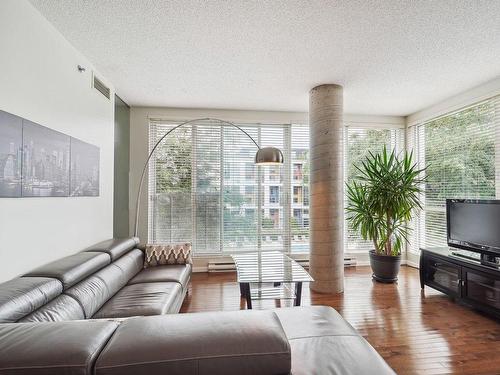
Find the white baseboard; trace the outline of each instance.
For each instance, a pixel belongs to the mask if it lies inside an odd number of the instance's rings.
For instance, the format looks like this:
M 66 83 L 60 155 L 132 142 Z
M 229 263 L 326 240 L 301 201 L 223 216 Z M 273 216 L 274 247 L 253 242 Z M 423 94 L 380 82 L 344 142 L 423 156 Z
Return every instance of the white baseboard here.
M 405 262 L 406 265 L 411 267 L 419 269 L 417 268 L 419 268 L 419 264 L 415 262 L 407 260 Z

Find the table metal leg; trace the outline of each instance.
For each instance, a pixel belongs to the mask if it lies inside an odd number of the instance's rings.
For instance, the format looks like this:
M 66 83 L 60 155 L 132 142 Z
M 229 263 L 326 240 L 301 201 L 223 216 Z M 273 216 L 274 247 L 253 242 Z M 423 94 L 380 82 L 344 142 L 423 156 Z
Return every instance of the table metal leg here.
M 250 284 L 248 283 L 241 283 L 240 285 L 242 286 L 245 299 L 246 299 L 247 305 L 247 309 L 252 309 L 251 293 L 250 288 Z
M 295 306 L 300 306 L 301 302 L 302 286 L 302 282 L 296 282 L 295 285 L 295 296 L 296 294 L 295 301 Z

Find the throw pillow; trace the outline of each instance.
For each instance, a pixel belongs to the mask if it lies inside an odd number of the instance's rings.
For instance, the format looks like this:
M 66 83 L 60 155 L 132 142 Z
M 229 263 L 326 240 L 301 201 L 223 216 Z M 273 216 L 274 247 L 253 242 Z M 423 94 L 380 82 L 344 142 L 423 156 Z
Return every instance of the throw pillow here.
M 155 244 L 147 245 L 145 251 L 145 255 L 144 268 L 146 268 L 161 265 L 184 264 L 192 264 L 191 249 L 191 243 L 183 243 L 179 244 Z

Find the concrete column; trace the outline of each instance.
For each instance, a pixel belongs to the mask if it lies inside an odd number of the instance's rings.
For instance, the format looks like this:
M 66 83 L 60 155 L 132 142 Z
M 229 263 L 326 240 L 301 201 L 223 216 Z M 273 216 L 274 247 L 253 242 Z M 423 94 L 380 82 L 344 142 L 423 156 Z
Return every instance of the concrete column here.
M 310 284 L 310 288 L 314 291 L 322 293 L 343 293 L 344 266 L 343 257 L 343 234 L 344 202 L 343 189 L 344 185 L 343 174 L 343 87 L 335 84 L 324 84 L 311 89 L 309 97 L 310 158 L 310 272 L 315 281 Z

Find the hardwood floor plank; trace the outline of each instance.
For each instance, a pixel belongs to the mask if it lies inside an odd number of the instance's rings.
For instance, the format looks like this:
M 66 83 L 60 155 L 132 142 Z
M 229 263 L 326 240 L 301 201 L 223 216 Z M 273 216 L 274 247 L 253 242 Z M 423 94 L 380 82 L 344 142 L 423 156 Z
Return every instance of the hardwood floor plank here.
M 345 268 L 345 292 L 337 295 L 323 295 L 312 292 L 304 285 L 302 296 L 302 305 L 328 305 L 334 308 L 373 345 L 398 374 L 418 375 L 449 374 L 500 375 L 500 325 L 498 321 L 466 307 L 457 304 L 443 294 L 427 287 L 422 294 L 417 270 L 409 267 L 402 267 L 398 284 L 382 284 L 372 281 L 370 267 Z M 193 275 L 189 293 L 180 312 L 235 310 L 245 309 L 245 302 L 240 297 L 240 292 L 235 273 L 198 273 Z M 254 309 L 292 306 L 292 301 L 270 301 L 254 301 Z

